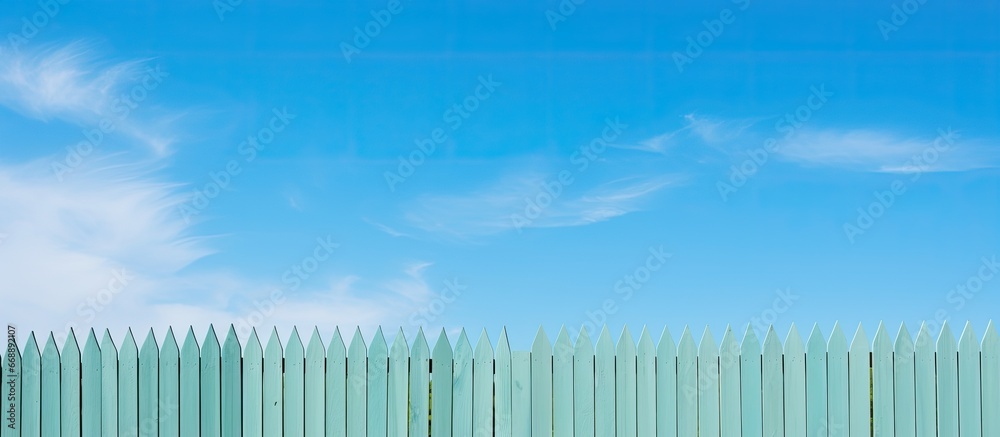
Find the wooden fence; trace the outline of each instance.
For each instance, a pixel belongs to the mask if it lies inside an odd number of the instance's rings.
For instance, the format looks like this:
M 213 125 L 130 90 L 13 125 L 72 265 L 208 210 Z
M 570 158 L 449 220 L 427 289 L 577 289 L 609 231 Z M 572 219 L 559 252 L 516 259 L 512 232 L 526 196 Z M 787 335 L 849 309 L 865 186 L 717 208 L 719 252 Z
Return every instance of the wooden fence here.
M 443 331 L 431 350 L 421 331 L 409 345 L 400 331 L 389 346 L 380 329 L 367 345 L 359 330 L 347 346 L 337 330 L 328 344 L 315 329 L 305 345 L 295 330 L 284 346 L 275 331 L 263 346 L 254 332 L 242 347 L 232 326 L 221 345 L 211 327 L 200 346 L 192 329 L 179 344 L 170 330 L 160 345 L 151 330 L 139 348 L 130 331 L 117 347 L 106 330 L 100 343 L 92 330 L 81 349 L 72 333 L 59 351 L 51 334 L 40 351 L 33 333 L 21 350 L 11 345 L 4 360 L 4 425 L 0 436 L 415 436 L 769 436 L 1000 436 L 1000 339 L 991 322 L 981 344 L 968 323 L 957 342 L 946 324 L 935 341 L 925 324 L 914 340 L 903 326 L 893 341 L 881 324 L 870 343 L 860 325 L 850 343 L 838 325 L 827 340 L 815 326 L 805 343 L 793 325 L 783 344 L 772 327 L 761 343 L 749 327 L 740 342 L 729 328 L 718 345 L 707 328 L 698 343 L 686 327 L 677 343 L 665 328 L 657 341 L 644 328 L 636 343 L 626 327 L 615 344 L 606 327 L 594 343 L 583 331 L 574 345 L 564 327 L 553 344 L 540 329 L 530 352 L 512 351 L 503 332 L 495 349 L 484 331 L 474 348 L 463 330 L 453 347 Z

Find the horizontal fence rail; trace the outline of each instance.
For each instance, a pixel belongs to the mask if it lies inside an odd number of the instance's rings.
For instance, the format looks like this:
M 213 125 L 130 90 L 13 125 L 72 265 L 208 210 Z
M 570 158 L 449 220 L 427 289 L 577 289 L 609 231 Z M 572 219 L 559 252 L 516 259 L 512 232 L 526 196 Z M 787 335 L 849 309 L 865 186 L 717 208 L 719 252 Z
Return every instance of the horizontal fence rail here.
M 504 331 L 495 348 L 484 330 L 474 346 L 463 330 L 453 345 L 443 330 L 431 349 L 421 330 L 409 344 L 400 330 L 389 345 L 380 328 L 367 343 L 358 329 L 346 344 L 337 328 L 327 344 L 315 328 L 305 344 L 295 329 L 284 345 L 274 329 L 263 344 L 254 331 L 242 345 L 231 326 L 221 343 L 211 326 L 200 344 L 190 328 L 179 343 L 170 329 L 160 343 L 151 329 L 139 347 L 130 330 L 117 345 L 107 330 L 99 341 L 92 329 L 81 347 L 72 331 L 60 350 L 51 334 L 41 344 L 32 332 L 20 348 L 10 334 L 3 367 L 4 423 L 0 437 L 17 436 L 387 436 L 589 436 L 749 436 L 923 436 L 1000 437 L 1000 339 L 991 321 L 981 342 L 968 322 L 957 342 L 946 322 L 935 338 L 925 323 L 914 339 L 903 325 L 893 340 L 881 323 L 871 343 L 860 324 L 849 343 L 839 324 L 826 339 L 816 325 L 804 342 L 793 324 L 783 343 L 772 327 L 761 342 L 749 326 L 740 341 L 729 327 L 718 344 L 707 327 L 698 342 L 686 327 L 677 342 L 665 328 L 656 341 L 645 327 L 636 342 L 626 326 L 615 343 L 606 326 L 594 342 L 585 330 L 573 341 L 564 327 L 552 343 L 540 328 L 530 351 L 511 351 Z

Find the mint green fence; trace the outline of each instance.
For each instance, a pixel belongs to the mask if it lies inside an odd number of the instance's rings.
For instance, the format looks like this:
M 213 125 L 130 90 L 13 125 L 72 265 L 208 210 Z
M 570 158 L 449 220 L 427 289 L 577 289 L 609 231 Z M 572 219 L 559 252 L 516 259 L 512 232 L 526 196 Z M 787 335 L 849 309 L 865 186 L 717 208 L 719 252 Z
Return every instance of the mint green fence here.
M 295 330 L 285 345 L 274 331 L 263 346 L 254 333 L 242 346 L 231 327 L 221 345 L 211 327 L 200 345 L 191 329 L 179 344 L 170 330 L 159 344 L 151 330 L 139 348 L 130 331 L 117 346 L 107 331 L 99 342 L 92 330 L 81 349 L 72 334 L 59 351 L 51 334 L 40 351 L 33 333 L 21 350 L 11 346 L 4 361 L 4 436 L 417 436 L 759 436 L 1000 436 L 1000 338 L 991 322 L 981 343 L 968 323 L 958 342 L 945 324 L 936 340 L 924 325 L 914 340 L 903 326 L 893 341 L 881 324 L 871 344 L 860 325 L 850 342 L 838 325 L 827 340 L 815 326 L 805 343 L 793 325 L 783 343 L 772 328 L 761 343 L 749 327 L 741 340 L 728 328 L 718 344 L 707 328 L 697 343 L 686 327 L 677 343 L 665 328 L 657 340 L 644 328 L 636 343 L 627 327 L 615 342 L 606 327 L 594 343 L 584 331 L 574 343 L 564 328 L 553 343 L 540 329 L 531 351 L 511 351 L 504 332 L 494 348 L 484 332 L 474 347 L 463 331 L 453 346 L 443 331 L 431 350 L 421 331 L 410 345 L 400 331 L 388 345 L 380 329 L 367 344 L 358 330 L 347 345 L 337 330 L 327 344 L 315 329 L 305 345 Z

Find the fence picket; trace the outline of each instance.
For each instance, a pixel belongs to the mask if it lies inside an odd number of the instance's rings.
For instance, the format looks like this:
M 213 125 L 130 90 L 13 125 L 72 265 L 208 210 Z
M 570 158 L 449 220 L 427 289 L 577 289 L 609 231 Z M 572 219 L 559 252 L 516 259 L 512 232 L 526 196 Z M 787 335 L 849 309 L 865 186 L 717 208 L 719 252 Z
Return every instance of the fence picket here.
M 101 406 L 101 391 L 102 387 L 101 370 L 101 353 L 95 331 L 91 328 L 83 349 L 81 364 L 81 434 L 85 437 L 94 437 L 101 436 L 101 421 L 102 417 Z
M 275 327 L 272 330 L 264 350 L 262 384 L 262 412 L 263 436 L 281 435 L 283 431 L 282 415 L 284 409 L 282 391 L 283 347 Z
M 873 341 L 871 362 L 872 374 L 872 427 L 874 437 L 893 437 L 895 433 L 894 383 L 893 358 L 893 345 L 884 324 L 880 322 Z
M 101 353 L 101 416 L 102 435 L 118 435 L 118 352 L 109 330 L 105 329 L 100 345 Z
M 914 357 L 914 343 L 905 325 L 901 323 L 893 349 L 893 383 L 895 432 L 899 435 L 914 436 L 916 433 Z
M 432 405 L 430 413 L 432 418 L 431 423 L 432 437 L 452 437 L 452 395 L 453 373 L 453 352 L 446 333 L 443 327 L 433 349 L 431 365 L 431 395 Z
M 322 436 L 326 435 L 325 422 L 326 417 L 325 378 L 326 350 L 317 326 L 315 326 L 306 350 L 305 361 L 304 404 L 305 436 Z
M 71 328 L 62 348 L 62 352 L 59 357 L 59 384 L 61 435 L 69 437 L 79 437 L 81 420 L 80 413 L 80 351 L 73 328 Z
M 452 395 L 453 399 L 452 416 L 452 433 L 456 436 L 472 436 L 473 408 L 473 352 L 465 330 L 462 329 L 455 345 L 453 361 L 453 378 Z
M 190 326 L 180 350 L 180 437 L 198 437 L 200 433 L 200 367 L 201 351 L 192 327 Z
M 255 328 L 252 328 L 244 349 L 242 364 L 242 425 L 243 435 L 247 437 L 263 437 L 263 350 L 257 334 Z
M 656 433 L 656 414 L 657 410 L 656 399 L 656 354 L 655 347 L 648 329 L 644 326 L 639 338 L 637 346 L 636 359 L 636 413 L 637 419 L 636 432 L 639 437 L 654 437 Z
M 304 433 L 304 392 L 305 358 L 304 346 L 296 328 L 293 328 L 284 351 L 284 365 L 282 389 L 283 407 L 282 412 L 283 436 L 294 437 L 302 437 Z
M 493 367 L 494 359 L 494 353 L 486 330 L 484 328 L 478 341 L 474 352 L 473 387 L 473 436 L 492 436 L 493 432 L 494 371 Z
M 784 346 L 784 400 L 785 406 L 784 416 L 785 435 L 806 435 L 806 408 L 805 363 L 805 348 L 795 324 L 793 323 L 786 338 Z
M 677 361 L 676 357 L 677 347 L 668 328 L 665 326 L 657 343 L 656 356 L 656 394 L 657 398 L 656 409 L 656 437 L 677 437 L 677 386 L 676 382 L 677 372 Z
M 386 417 L 387 411 L 388 379 L 388 348 L 381 327 L 378 327 L 368 349 L 367 376 L 367 436 L 385 437 L 387 433 L 387 421 Z
M 159 353 L 159 382 L 158 411 L 159 431 L 161 437 L 178 437 L 180 433 L 179 419 L 180 381 L 180 351 L 172 327 L 168 329 Z
M 689 329 L 686 325 L 678 342 L 677 363 L 677 434 L 681 437 L 693 436 L 697 434 L 698 420 L 698 383 L 697 366 L 698 354 L 695 342 Z
M 740 351 L 731 327 L 727 326 L 720 345 L 719 358 L 720 386 L 720 435 L 724 437 L 741 437 L 740 376 Z
M 914 352 L 914 364 L 916 427 L 916 437 L 930 437 L 937 436 L 936 387 L 936 365 L 935 361 L 936 349 L 933 339 L 926 323 L 922 323 L 915 341 Z
M 242 389 L 241 360 L 242 356 L 240 343 L 236 333 L 234 325 L 231 324 L 222 345 L 221 368 L 221 425 L 222 435 L 227 436 L 243 435 L 242 422 Z
M 808 436 L 825 436 L 827 432 L 827 405 L 828 396 L 827 373 L 827 345 L 822 333 L 818 324 L 814 324 L 806 344 L 806 389 L 807 399 L 806 403 L 807 413 L 806 422 Z
M 848 368 L 850 413 L 849 428 L 851 437 L 864 436 L 870 435 L 871 419 L 870 398 L 871 394 L 870 377 L 870 347 L 864 330 L 860 323 L 852 340 L 848 354 Z
M 552 386 L 553 408 L 553 436 L 558 437 L 573 437 L 573 355 L 574 349 L 565 325 L 560 330 L 553 348 L 553 373 Z
M 367 437 L 367 359 L 368 351 L 359 327 L 355 332 L 348 350 L 347 367 L 348 376 L 347 391 L 347 436 L 352 437 Z
M 410 436 L 428 436 L 430 432 L 429 412 L 430 386 L 430 352 L 422 329 L 419 328 L 410 353 L 409 394 L 409 406 L 410 410 L 409 431 Z M 502 335 L 502 341 L 506 338 Z
M 531 436 L 531 414 L 532 410 L 531 399 L 531 356 L 529 351 L 512 351 L 511 360 L 512 382 L 512 434 L 516 436 Z
M 980 346 L 972 328 L 971 323 L 967 322 L 961 335 L 958 348 L 958 377 L 960 398 L 958 403 L 959 409 L 959 424 L 961 437 L 982 437 L 981 371 L 980 352 Z M 985 410 L 991 414 L 996 413 Z
M 616 427 L 618 436 L 634 437 L 636 433 L 636 353 L 635 344 L 628 328 L 624 326 L 617 345 L 615 366 L 616 376 Z
M 348 383 L 347 366 L 347 350 L 338 327 L 336 328 L 327 349 L 326 380 L 326 437 L 347 437 L 347 387 Z
M 740 383 L 742 395 L 741 400 L 741 425 L 743 437 L 761 437 L 763 432 L 762 417 L 762 395 L 756 395 L 762 392 L 762 352 L 760 342 L 750 323 L 748 324 L 740 346 Z
M 21 437 L 41 437 L 41 407 L 42 389 L 41 382 L 42 378 L 41 363 L 41 356 L 35 338 L 34 332 L 31 332 L 25 344 L 21 364 L 21 387 L 22 391 L 21 404 Z
M 201 390 L 200 396 L 201 400 L 201 437 L 221 437 L 221 348 L 213 325 L 210 324 L 202 345 L 200 366 Z
M 615 383 L 615 346 L 608 329 L 605 324 L 597 341 L 595 351 L 595 431 L 598 436 L 610 436 L 616 433 L 615 407 L 615 398 L 616 394 Z
M 696 380 L 698 389 L 698 435 L 708 437 L 720 437 L 719 384 L 719 349 L 707 325 L 700 341 L 698 356 L 698 376 Z
M 784 423 L 783 400 L 784 384 L 782 368 L 783 364 L 783 355 L 782 346 L 773 326 L 770 326 L 763 342 L 762 357 L 762 423 L 764 436 L 784 436 Z
M 936 363 L 937 381 L 937 397 L 938 435 L 947 436 L 959 436 L 958 407 L 958 382 L 957 359 L 957 345 L 949 325 L 946 320 L 943 325 L 937 341 Z
M 512 373 L 511 352 L 505 327 L 501 332 L 496 349 L 494 361 L 495 365 L 494 384 L 495 398 L 494 423 L 497 437 L 512 437 Z M 424 432 L 421 437 L 428 433 Z
M 580 331 L 575 344 L 573 356 L 574 386 L 573 390 L 574 400 L 574 437 L 595 437 L 594 422 L 595 395 L 594 390 L 594 371 L 595 357 L 594 346 L 584 325 Z
M 139 380 L 138 399 L 139 435 L 156 437 L 159 433 L 159 349 L 153 330 L 149 329 L 139 354 L 139 361 L 138 372 Z
M 531 398 L 532 412 L 531 416 L 532 430 L 532 435 L 540 435 L 549 436 L 552 432 L 552 349 L 551 344 L 543 329 L 540 326 L 532 345 L 531 356 Z
M 118 364 L 118 428 L 120 435 L 130 436 L 139 435 L 138 424 L 138 350 L 131 329 L 129 329 L 119 351 Z
M 993 412 L 1000 411 L 1000 336 L 991 320 L 987 326 L 981 345 L 981 367 L 982 377 L 981 381 L 982 399 L 982 412 Z M 1000 414 L 983 414 L 982 431 L 984 436 L 993 436 L 1000 435 Z
M 401 327 L 394 338 L 389 354 L 387 413 L 387 436 L 406 436 L 408 431 L 407 423 L 408 417 L 408 395 L 409 349 Z M 307 435 L 313 435 L 307 431 Z
M 827 363 L 828 375 L 828 419 L 827 430 L 829 437 L 845 437 L 849 435 L 850 406 L 849 401 L 849 373 L 848 348 L 846 336 L 837 321 L 828 341 Z

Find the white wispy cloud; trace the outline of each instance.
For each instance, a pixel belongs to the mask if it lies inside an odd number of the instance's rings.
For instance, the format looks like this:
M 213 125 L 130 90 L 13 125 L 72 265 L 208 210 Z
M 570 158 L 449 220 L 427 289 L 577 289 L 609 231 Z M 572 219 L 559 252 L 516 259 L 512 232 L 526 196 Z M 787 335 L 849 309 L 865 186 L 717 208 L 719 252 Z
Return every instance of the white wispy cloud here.
M 866 129 L 849 130 L 803 130 L 784 142 L 778 150 L 778 154 L 785 160 L 804 165 L 834 167 L 858 171 L 881 172 L 929 172 L 960 171 L 1000 167 L 1000 142 L 993 142 L 979 138 L 965 138 L 955 131 L 949 140 L 947 131 L 943 131 L 936 137 L 905 136 L 894 132 Z
M 168 153 L 173 140 L 166 125 L 178 118 L 177 114 L 165 114 L 147 115 L 155 112 L 149 100 L 168 74 L 152 64 L 150 59 L 110 61 L 101 58 L 92 44 L 80 42 L 59 46 L 40 46 L 36 49 L 22 52 L 7 52 L 0 56 L 0 103 L 26 116 L 45 121 L 60 120 L 72 123 L 87 129 L 99 129 L 102 124 L 109 127 L 108 134 L 121 135 L 140 143 L 159 155 Z
M 506 177 L 485 189 L 459 194 L 420 196 L 405 214 L 408 224 L 420 230 L 459 239 L 467 239 L 530 227 L 541 228 L 579 226 L 601 222 L 642 209 L 647 199 L 664 187 L 678 184 L 681 179 L 675 176 L 635 176 L 602 183 L 588 188 L 578 189 L 571 184 L 563 186 L 557 183 L 554 177 L 546 177 L 536 173 L 524 173 Z M 559 195 L 554 197 L 550 193 L 556 189 L 547 187 L 559 186 Z M 544 199 L 552 199 L 550 204 Z

